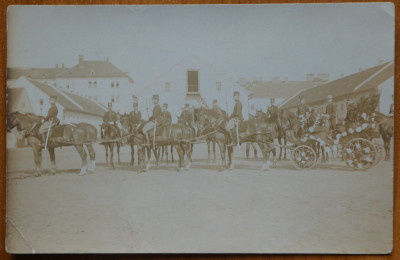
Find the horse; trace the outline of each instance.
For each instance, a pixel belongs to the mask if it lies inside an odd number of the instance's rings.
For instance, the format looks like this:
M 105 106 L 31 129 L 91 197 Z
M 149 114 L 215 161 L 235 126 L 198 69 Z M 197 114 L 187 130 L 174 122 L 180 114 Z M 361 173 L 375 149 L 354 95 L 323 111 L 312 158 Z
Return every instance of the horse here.
M 298 134 L 300 126 L 300 122 L 297 116 L 293 112 L 285 110 L 281 110 L 280 117 L 281 129 L 278 141 L 279 140 L 283 138 L 283 146 L 281 142 L 280 145 L 280 153 L 279 158 L 282 159 L 282 151 L 283 153 L 283 159 L 286 160 L 287 158 L 287 152 L 286 148 L 288 139 L 292 142 L 292 139 L 299 138 Z M 290 135 L 292 134 L 293 136 Z
M 390 145 L 394 132 L 394 121 L 392 117 L 384 115 L 384 114 L 377 112 L 376 111 L 375 121 L 376 119 L 378 125 L 378 129 L 384 143 L 385 157 L 384 161 L 389 161 L 390 159 Z
M 104 147 L 106 152 L 106 165 L 108 166 L 109 163 L 108 158 L 108 154 L 110 151 L 110 163 L 112 168 L 114 168 L 113 156 L 114 146 L 114 144 L 117 148 L 118 163 L 119 165 L 121 164 L 120 157 L 120 152 L 121 140 L 119 140 L 121 137 L 120 131 L 117 128 L 117 127 L 112 124 L 108 123 L 104 123 L 101 127 L 101 137 L 102 139 L 101 144 L 105 146 Z
M 255 142 L 247 142 L 246 145 L 246 159 L 249 159 L 250 151 L 251 146 L 253 148 L 254 158 L 256 159 L 258 158 L 257 153 L 257 147 Z
M 276 124 L 257 118 L 253 118 L 239 124 L 239 129 L 236 128 L 236 132 L 240 135 L 235 137 L 239 140 L 239 144 L 249 142 L 257 142 L 263 154 L 263 163 L 262 170 L 268 170 L 270 163 L 269 158 L 269 154 L 274 148 L 273 143 L 273 139 L 278 135 L 277 126 Z M 197 123 L 201 135 L 215 134 L 216 142 L 219 146 L 222 160 L 220 170 L 228 166 L 229 169 L 234 169 L 234 162 L 232 158 L 233 152 L 233 147 L 228 145 L 229 140 L 225 126 L 227 122 L 227 118 L 223 117 L 212 110 L 208 109 L 202 109 L 202 111 L 198 114 Z M 228 165 L 226 165 L 226 151 L 228 154 Z
M 81 166 L 80 175 L 84 174 L 88 171 L 93 172 L 96 166 L 95 159 L 95 152 L 93 148 L 92 143 L 96 142 L 97 136 L 97 131 L 95 127 L 87 123 L 80 123 L 76 124 L 66 124 L 52 127 L 49 133 L 47 148 L 49 153 L 52 166 L 50 171 L 52 175 L 56 173 L 55 148 L 66 146 L 74 146 L 80 156 L 82 161 Z M 18 131 L 23 131 L 28 140 L 28 143 L 31 147 L 34 155 L 35 165 L 34 177 L 42 175 L 42 169 L 41 165 L 42 159 L 42 138 L 40 133 L 39 135 L 40 122 L 43 118 L 42 116 L 38 116 L 30 113 L 24 114 L 17 112 L 12 112 L 7 118 L 7 131 L 9 131 L 16 127 Z M 84 144 L 86 147 L 90 156 L 91 164 L 88 165 L 87 158 L 87 154 L 84 148 Z

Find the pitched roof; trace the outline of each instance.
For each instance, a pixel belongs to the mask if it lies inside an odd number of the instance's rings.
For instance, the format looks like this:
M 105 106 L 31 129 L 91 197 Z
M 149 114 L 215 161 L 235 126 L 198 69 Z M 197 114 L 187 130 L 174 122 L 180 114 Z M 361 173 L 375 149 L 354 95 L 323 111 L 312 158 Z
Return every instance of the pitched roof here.
M 81 60 L 78 64 L 67 70 L 61 73 L 56 77 L 61 78 L 83 78 L 104 77 L 129 77 L 129 75 L 119 69 L 107 60 L 101 60 L 91 61 Z M 129 80 L 133 81 L 130 77 Z
M 292 108 L 298 106 L 300 103 L 299 96 L 302 95 L 306 98 L 306 103 L 314 103 L 322 101 L 326 99 L 328 95 L 332 95 L 333 98 L 351 94 L 355 92 L 359 92 L 374 88 L 375 88 L 394 75 L 394 67 L 393 62 L 387 62 L 382 64 L 347 76 L 313 88 L 306 89 L 287 99 L 280 105 L 280 108 Z
M 294 95 L 301 90 L 308 88 L 315 87 L 316 84 L 320 85 L 322 83 L 318 82 L 294 81 L 277 83 L 257 81 L 258 82 L 252 82 L 250 87 L 248 89 L 251 94 L 254 98 L 272 98 L 270 97 L 279 98 L 286 98 Z
M 61 91 L 68 96 L 76 102 L 82 107 L 84 112 L 92 114 L 97 115 L 103 116 L 104 114 L 107 110 L 105 107 L 94 101 L 81 96 L 76 95 L 66 91 Z
M 58 90 L 58 89 L 52 86 L 47 85 L 31 79 L 27 79 L 27 80 L 49 96 L 53 95 L 57 95 L 57 102 L 61 105 L 68 110 L 75 111 L 102 116 L 106 110 L 103 106 L 94 101 L 62 90 Z
M 22 76 L 28 77 L 34 79 L 54 79 L 58 76 L 57 75 L 66 70 L 68 69 L 66 68 L 7 68 L 7 78 L 8 80 L 13 79 L 17 79 Z

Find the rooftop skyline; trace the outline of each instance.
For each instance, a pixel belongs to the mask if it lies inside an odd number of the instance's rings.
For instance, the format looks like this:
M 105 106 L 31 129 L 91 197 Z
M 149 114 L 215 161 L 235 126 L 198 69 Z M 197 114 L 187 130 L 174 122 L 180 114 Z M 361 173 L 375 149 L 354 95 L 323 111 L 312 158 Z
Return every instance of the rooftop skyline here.
M 57 64 L 71 67 L 77 64 L 79 55 L 84 55 L 84 60 L 103 60 L 107 58 L 122 71 L 128 72 L 138 85 L 145 85 L 175 65 L 188 57 L 197 56 L 231 78 L 237 79 L 244 77 L 249 80 L 260 78 L 267 81 L 276 76 L 287 77 L 291 80 L 304 80 L 308 73 L 329 73 L 331 80 L 338 78 L 342 74 L 348 75 L 367 68 L 378 65 L 380 60 L 394 60 L 394 9 L 392 4 L 384 3 L 362 4 L 242 5 L 162 6 L 10 6 L 8 12 L 8 67 L 53 67 Z

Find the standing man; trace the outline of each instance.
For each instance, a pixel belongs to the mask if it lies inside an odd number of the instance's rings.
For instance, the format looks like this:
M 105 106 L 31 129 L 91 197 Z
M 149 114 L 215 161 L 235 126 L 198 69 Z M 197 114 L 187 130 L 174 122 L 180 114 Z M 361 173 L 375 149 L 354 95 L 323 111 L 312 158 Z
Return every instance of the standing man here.
M 168 104 L 166 103 L 164 103 L 162 109 L 162 111 L 160 115 L 160 120 L 161 124 L 165 124 L 168 125 L 172 123 L 172 118 L 170 112 L 168 110 Z
M 392 93 L 392 102 L 390 106 L 389 115 L 390 116 L 393 118 L 394 116 L 394 101 L 393 103 L 394 99 L 394 95 Z
M 300 98 L 300 104 L 297 109 L 297 114 L 299 118 L 305 118 L 307 117 L 307 113 L 311 112 L 310 111 L 309 107 L 305 104 L 305 100 L 304 96 L 301 95 L 299 98 Z
M 49 101 L 50 107 L 47 114 L 47 116 L 43 119 L 42 120 L 42 124 L 39 129 L 39 133 L 42 137 L 43 138 L 42 142 L 46 147 L 47 143 L 45 145 L 46 136 L 47 132 L 55 125 L 59 123 L 59 119 L 57 118 L 58 112 L 58 110 L 56 106 L 57 96 L 53 95 L 49 97 Z
M 154 105 L 152 113 L 152 115 L 149 119 L 149 120 L 143 127 L 142 131 L 146 138 L 148 142 L 149 143 L 150 143 L 150 139 L 148 134 L 148 130 L 149 131 L 153 129 L 158 125 L 160 124 L 160 115 L 162 111 L 162 110 L 159 104 L 159 95 L 155 94 L 152 98 L 152 101 Z
M 179 117 L 183 122 L 184 124 L 188 126 L 192 129 L 194 134 L 196 135 L 196 133 L 195 129 L 192 124 L 193 120 L 193 115 L 190 111 L 189 108 L 189 104 L 187 103 L 186 102 L 180 116 Z
M 358 120 L 358 109 L 356 104 L 354 104 L 353 100 L 349 97 L 347 97 L 346 104 L 346 113 L 345 124 L 352 123 L 350 122 L 356 123 Z
M 328 95 L 328 106 L 327 104 L 325 113 L 328 115 L 329 115 L 330 130 L 335 130 L 336 128 L 336 115 L 337 111 L 336 106 L 332 103 L 333 99 L 332 95 Z
M 268 118 L 274 122 L 275 122 L 277 126 L 279 131 L 281 131 L 281 125 L 279 115 L 279 110 L 277 106 L 275 104 L 275 100 L 274 98 L 270 98 L 270 107 L 268 107 L 267 112 L 267 118 Z
M 239 98 L 239 92 L 237 91 L 235 91 L 233 95 L 235 101 L 235 105 L 229 121 L 228 122 L 226 127 L 229 134 L 230 142 L 230 144 L 231 146 L 235 144 L 235 142 L 233 138 L 235 129 L 234 130 L 237 121 L 243 121 L 242 108 L 243 107 L 241 102 Z

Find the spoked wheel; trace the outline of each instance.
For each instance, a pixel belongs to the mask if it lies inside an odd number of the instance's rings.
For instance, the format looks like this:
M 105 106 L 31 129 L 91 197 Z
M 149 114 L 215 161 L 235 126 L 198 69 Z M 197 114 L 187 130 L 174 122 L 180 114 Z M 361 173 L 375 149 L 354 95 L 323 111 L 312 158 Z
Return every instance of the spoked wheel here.
M 305 145 L 300 145 L 295 148 L 292 153 L 292 158 L 294 165 L 297 169 L 310 169 L 314 167 L 316 163 L 317 159 L 316 153 L 312 147 Z
M 368 140 L 363 138 L 356 138 L 349 141 L 346 145 L 343 150 L 343 156 L 346 164 L 356 170 L 366 170 L 374 166 L 379 162 L 378 159 L 379 155 L 375 144 Z
M 374 160 L 374 165 L 376 165 L 382 161 L 384 157 L 383 158 L 383 153 L 384 149 L 383 149 L 382 145 L 377 142 L 376 139 L 372 139 L 371 142 L 375 145 L 377 152 L 377 157 L 375 161 Z

